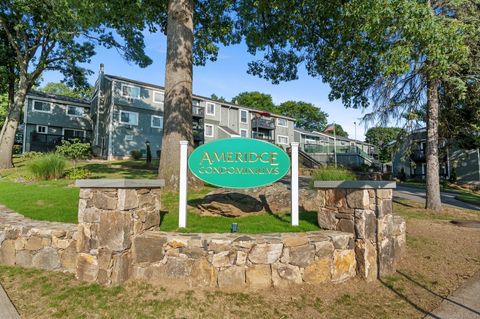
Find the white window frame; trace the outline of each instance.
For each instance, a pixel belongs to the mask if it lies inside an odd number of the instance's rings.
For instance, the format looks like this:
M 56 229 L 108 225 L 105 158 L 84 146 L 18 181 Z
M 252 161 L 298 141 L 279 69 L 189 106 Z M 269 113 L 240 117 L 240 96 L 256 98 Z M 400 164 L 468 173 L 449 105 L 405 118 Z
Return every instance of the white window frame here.
M 277 126 L 280 127 L 288 127 L 288 120 L 283 118 L 277 118 L 276 121 Z M 283 120 L 285 121 L 285 125 L 281 125 L 279 122 L 279 120 Z
M 66 108 L 66 114 L 71 117 L 83 117 L 85 114 L 85 108 L 80 106 L 72 105 L 67 105 Z M 68 111 L 70 107 L 80 108 L 82 111 L 82 115 L 73 115 L 68 113 Z
M 216 105 L 215 103 L 207 102 L 206 103 L 206 108 L 205 106 L 206 110 L 205 111 L 206 115 L 208 115 L 215 116 L 216 110 Z M 209 110 L 209 106 L 212 105 L 213 105 L 213 113 L 210 113 Z
M 249 137 L 248 134 L 248 130 L 246 129 L 240 129 L 240 137 L 244 137 L 242 136 L 242 132 L 245 132 L 245 137 L 248 138 Z
M 289 136 L 281 135 L 277 135 L 277 143 L 283 145 L 289 145 Z M 284 143 L 280 142 L 280 138 L 286 138 L 286 143 Z
M 138 112 L 134 112 L 130 111 L 120 110 L 119 115 L 119 122 L 120 124 L 129 125 L 138 126 L 139 118 L 139 114 Z M 131 122 L 126 122 L 122 121 L 122 113 L 136 114 L 137 116 L 136 118 L 137 120 L 135 124 L 129 123 Z
M 42 125 L 36 125 L 36 133 L 41 134 L 48 134 L 48 126 Z M 43 127 L 45 128 L 45 132 L 39 132 L 39 127 Z
M 157 128 L 162 129 L 163 127 L 163 116 L 155 115 L 151 115 L 151 127 L 153 128 Z M 160 118 L 161 122 L 161 125 L 159 126 L 155 126 L 154 123 L 154 118 Z
M 122 82 L 121 87 L 121 96 L 126 98 L 139 99 L 141 94 L 141 88 L 137 86 L 127 84 L 123 84 Z M 124 87 L 137 88 L 138 88 L 138 97 L 128 95 L 124 95 L 124 91 L 123 89 Z
M 248 124 L 248 118 L 249 112 L 248 110 L 240 109 L 240 113 L 239 120 L 241 124 Z M 244 123 L 242 120 L 242 112 L 245 112 L 246 116 L 246 120 Z
M 164 96 L 165 98 L 164 92 L 157 91 L 153 91 L 153 103 L 160 104 L 164 104 Z M 155 96 L 158 94 L 163 96 L 163 97 L 162 101 L 156 101 Z
M 204 127 L 205 137 L 214 137 L 214 125 L 212 124 L 205 124 Z M 212 131 L 212 134 L 211 135 L 207 135 L 207 127 L 211 127 Z
M 307 139 L 306 137 L 305 142 L 305 144 L 317 144 L 317 140 L 311 139 Z
M 53 107 L 51 102 L 49 102 L 38 100 L 32 100 L 32 110 L 35 112 L 45 113 L 49 113 L 49 114 L 53 113 Z M 50 108 L 50 110 L 48 111 L 40 110 L 36 110 L 35 108 L 35 104 L 36 102 L 48 104 Z
M 62 136 L 65 136 L 65 130 L 69 130 L 73 131 L 82 132 L 83 134 L 83 138 L 87 137 L 86 136 L 86 132 L 85 130 L 75 129 L 66 128 L 62 128 Z

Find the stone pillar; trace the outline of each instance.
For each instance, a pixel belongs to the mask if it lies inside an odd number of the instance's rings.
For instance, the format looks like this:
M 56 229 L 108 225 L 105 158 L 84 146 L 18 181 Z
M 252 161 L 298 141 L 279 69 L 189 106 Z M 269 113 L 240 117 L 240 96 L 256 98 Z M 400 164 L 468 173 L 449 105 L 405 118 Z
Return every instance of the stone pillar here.
M 378 277 L 394 273 L 396 269 L 396 262 L 403 256 L 405 249 L 405 223 L 402 218 L 393 215 L 392 202 L 392 189 L 396 187 L 395 182 L 365 181 L 325 182 L 316 181 L 315 186 L 320 194 L 325 197 L 325 207 L 318 207 L 318 221 L 321 228 L 354 233 L 356 259 L 357 263 L 357 275 L 369 281 L 374 280 Z
M 116 285 L 126 281 L 132 274 L 132 256 L 131 247 L 135 237 L 147 230 L 159 229 L 160 219 L 160 190 L 164 185 L 164 180 L 78 180 L 75 185 L 80 188 L 80 194 L 78 214 L 78 230 L 76 272 L 76 277 L 81 280 L 89 282 L 97 282 L 104 285 Z

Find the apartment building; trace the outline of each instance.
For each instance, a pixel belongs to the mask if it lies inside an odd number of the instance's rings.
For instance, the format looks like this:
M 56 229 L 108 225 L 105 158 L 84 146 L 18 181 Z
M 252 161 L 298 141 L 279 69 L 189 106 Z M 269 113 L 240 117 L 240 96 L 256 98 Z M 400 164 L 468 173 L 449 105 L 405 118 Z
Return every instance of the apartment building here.
M 64 139 L 78 138 L 87 141 L 92 139 L 91 104 L 87 101 L 63 96 L 32 91 L 27 95 L 25 103 L 23 125 L 21 126 L 22 140 L 22 152 L 32 151 L 43 152 L 53 151 L 58 144 Z
M 445 179 L 450 179 L 454 174 L 459 182 L 476 182 L 480 181 L 480 149 L 465 150 L 456 145 L 455 141 L 447 141 L 441 139 L 439 143 L 439 176 Z M 395 148 L 395 152 L 392 155 L 392 167 L 394 176 L 399 176 L 404 173 L 407 178 L 423 180 L 426 176 L 426 144 L 427 133 L 425 127 L 414 131 L 401 143 Z
M 48 134 L 48 147 L 44 147 L 44 151 L 52 150 L 63 138 L 80 137 L 90 141 L 95 155 L 106 159 L 121 159 L 130 157 L 130 152 L 136 150 L 146 153 L 146 142 L 150 144 L 153 157 L 157 157 L 161 154 L 164 113 L 164 87 L 114 75 L 105 74 L 103 66 L 101 66 L 91 101 L 81 101 L 52 95 L 49 102 L 37 92 L 31 92 L 27 97 L 25 123 L 27 123 L 24 136 L 24 151 L 41 150 L 31 148 L 32 137 L 36 138 L 40 134 Z M 294 119 L 231 103 L 221 102 L 193 94 L 192 105 L 194 140 L 196 146 L 221 138 L 237 137 L 239 136 L 260 139 L 277 144 L 286 148 L 294 139 Z M 52 111 L 52 106 L 38 105 L 41 115 L 37 116 L 32 106 L 42 102 L 59 105 L 58 111 Z M 70 116 L 74 107 L 83 107 L 83 111 L 76 110 L 77 117 Z M 31 130 L 37 130 L 35 136 L 30 135 Z M 47 126 L 47 128 L 40 127 L 38 132 L 36 125 Z M 55 139 L 49 136 L 55 134 Z

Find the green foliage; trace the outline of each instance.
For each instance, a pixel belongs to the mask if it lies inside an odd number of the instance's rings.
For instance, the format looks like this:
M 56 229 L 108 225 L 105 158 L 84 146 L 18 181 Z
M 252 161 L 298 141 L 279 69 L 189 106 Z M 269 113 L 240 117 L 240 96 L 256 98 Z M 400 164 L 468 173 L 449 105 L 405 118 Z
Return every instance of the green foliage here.
M 280 104 L 277 108 L 277 112 L 282 115 L 291 117 L 296 119 L 296 127 L 302 128 L 306 130 L 315 131 L 323 131 L 327 123 L 327 119 L 328 115 L 319 108 L 314 105 L 310 103 L 299 101 L 287 101 Z
M 83 143 L 78 139 L 73 139 L 71 140 L 63 140 L 61 144 L 56 147 L 56 152 L 64 157 L 72 160 L 74 164 L 74 172 L 76 169 L 78 159 L 79 160 L 90 158 L 92 153 L 91 149 L 91 145 L 88 143 Z
M 276 107 L 272 100 L 272 96 L 268 94 L 263 93 L 256 91 L 252 92 L 243 92 L 232 98 L 232 103 L 234 103 L 252 108 L 269 112 L 276 112 Z
M 46 180 L 59 179 L 64 175 L 65 169 L 67 163 L 65 158 L 58 154 L 54 153 L 50 153 L 35 158 L 27 163 L 27 167 L 30 172 L 36 179 L 41 180 Z
M 65 177 L 68 179 L 72 180 L 81 179 L 86 179 L 90 177 L 92 175 L 90 171 L 86 169 L 82 168 L 75 168 L 70 170 L 69 170 L 65 173 Z
M 343 128 L 340 124 L 330 124 L 325 131 L 325 133 L 332 135 L 340 136 L 342 137 L 346 137 L 350 136 L 348 134 Z
M 4 122 L 6 117 L 8 113 L 8 96 L 5 92 L 5 94 L 0 94 L 0 130 L 2 126 L 3 127 Z
M 133 160 L 140 160 L 142 157 L 142 152 L 139 150 L 132 150 L 130 153 L 131 156 Z
M 32 152 L 27 152 L 23 153 L 20 157 L 22 161 L 24 161 L 35 158 L 39 157 L 45 154 L 41 153 L 41 152 L 30 151 Z
M 222 96 L 218 96 L 215 94 L 211 94 L 210 98 L 213 100 L 221 102 L 227 102 L 226 99 Z
M 48 82 L 44 87 L 38 88 L 38 90 L 45 93 L 49 93 L 59 95 L 80 99 L 89 99 L 91 96 L 93 91 L 93 87 L 89 86 L 85 88 L 79 88 L 73 89 L 69 87 L 63 83 L 52 82 Z
M 312 179 L 315 181 L 347 181 L 356 180 L 356 174 L 350 170 L 343 168 L 337 168 L 330 166 L 324 167 L 314 170 L 312 174 Z
M 365 135 L 365 141 L 376 146 L 379 150 L 379 160 L 383 163 L 391 161 L 391 151 L 389 145 L 390 142 L 397 140 L 398 137 L 402 130 L 401 128 L 391 127 L 373 127 L 368 129 Z

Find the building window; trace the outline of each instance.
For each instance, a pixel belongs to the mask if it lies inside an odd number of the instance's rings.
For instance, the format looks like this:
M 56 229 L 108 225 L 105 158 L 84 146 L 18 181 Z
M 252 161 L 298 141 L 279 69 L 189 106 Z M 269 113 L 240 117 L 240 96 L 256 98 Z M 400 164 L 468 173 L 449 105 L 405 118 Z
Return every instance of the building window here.
M 140 88 L 138 87 L 122 84 L 121 88 L 122 92 L 122 96 L 132 98 L 140 98 Z
M 84 115 L 84 109 L 83 107 L 73 106 L 67 106 L 67 114 L 70 116 L 76 116 L 80 117 Z
M 305 139 L 305 144 L 316 144 L 316 140 L 310 139 Z
M 43 134 L 47 134 L 48 132 L 48 126 L 37 125 L 36 129 L 37 133 Z
M 155 91 L 153 93 L 153 101 L 154 103 L 163 104 L 164 102 L 164 94 L 163 92 Z
M 240 136 L 242 137 L 246 137 L 244 138 L 248 137 L 248 131 L 245 129 L 240 129 Z
M 248 111 L 244 110 L 240 110 L 240 123 L 244 123 L 244 124 L 248 123 Z
M 151 127 L 154 128 L 163 128 L 163 118 L 162 116 L 158 116 L 152 115 L 151 118 Z
M 205 124 L 205 136 L 208 137 L 213 137 L 214 135 L 214 126 L 210 124 Z
M 67 129 L 63 129 L 63 135 L 65 139 L 83 138 L 85 137 L 85 131 L 81 130 Z
M 278 144 L 282 144 L 287 145 L 289 144 L 289 140 L 288 136 L 279 135 L 278 134 L 277 139 Z
M 39 112 L 51 113 L 52 111 L 51 103 L 39 101 L 34 101 L 33 104 L 33 110 Z
M 286 119 L 281 118 L 277 118 L 277 126 L 284 127 L 288 127 L 288 123 Z
M 215 113 L 215 104 L 213 103 L 208 103 L 207 101 L 206 106 L 206 114 L 209 115 L 213 115 L 214 117 Z
M 120 111 L 120 123 L 123 124 L 134 125 L 138 125 L 138 113 L 134 112 L 124 111 Z

